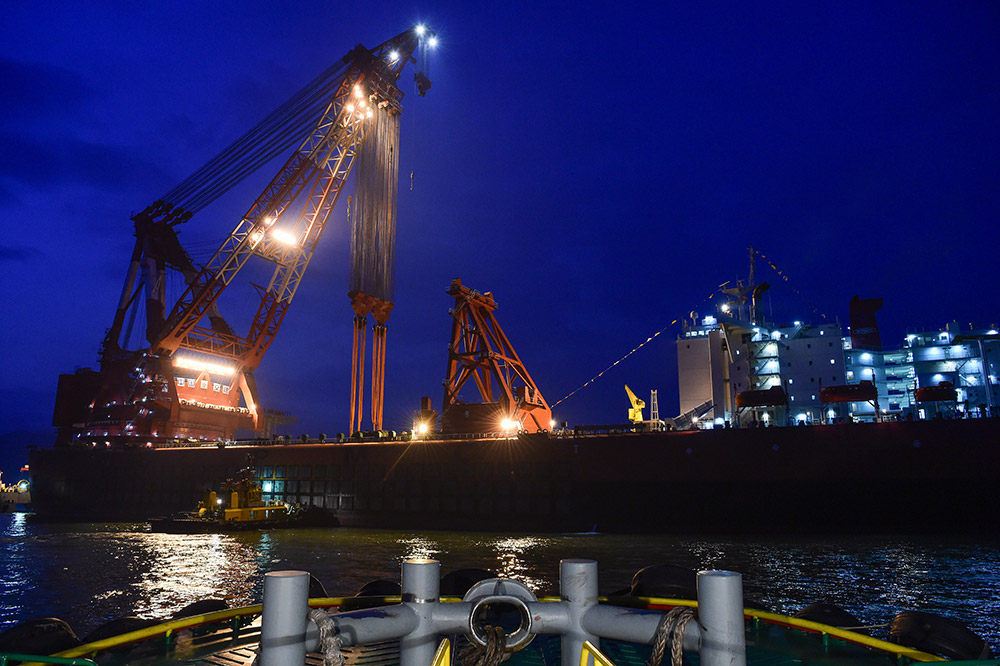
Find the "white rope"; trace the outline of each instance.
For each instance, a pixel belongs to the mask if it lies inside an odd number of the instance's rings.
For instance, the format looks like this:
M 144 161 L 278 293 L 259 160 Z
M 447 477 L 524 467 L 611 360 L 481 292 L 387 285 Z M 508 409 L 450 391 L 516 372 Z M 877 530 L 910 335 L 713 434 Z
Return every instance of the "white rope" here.
M 341 651 L 341 642 L 335 621 L 326 611 L 317 608 L 310 609 L 307 618 L 318 626 L 320 636 L 319 641 L 320 652 L 324 655 L 324 666 L 344 666 L 344 658 Z
M 677 607 L 662 616 L 654 635 L 652 652 L 645 666 L 659 666 L 668 646 L 671 653 L 671 666 L 683 666 L 683 634 L 685 626 L 694 616 L 694 612 L 691 608 Z

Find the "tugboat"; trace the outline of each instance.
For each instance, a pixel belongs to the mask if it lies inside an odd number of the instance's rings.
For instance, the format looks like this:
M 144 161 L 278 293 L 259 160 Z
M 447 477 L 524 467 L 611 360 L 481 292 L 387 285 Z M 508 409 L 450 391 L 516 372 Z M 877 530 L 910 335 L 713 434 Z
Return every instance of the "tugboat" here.
M 176 534 L 195 534 L 225 531 L 238 531 L 298 527 L 337 526 L 337 520 L 334 514 L 312 506 L 305 507 L 279 501 L 269 502 L 264 500 L 261 484 L 254 479 L 252 468 L 245 468 L 235 478 L 226 480 L 219 491 L 208 490 L 195 511 L 168 517 L 154 518 L 148 521 L 152 532 Z
M 11 513 L 21 510 L 27 510 L 31 505 L 30 482 L 26 479 L 21 479 L 16 484 L 10 485 L 3 483 L 2 478 L 2 472 L 0 472 L 0 513 Z M 20 472 L 26 473 L 29 468 L 23 467 Z

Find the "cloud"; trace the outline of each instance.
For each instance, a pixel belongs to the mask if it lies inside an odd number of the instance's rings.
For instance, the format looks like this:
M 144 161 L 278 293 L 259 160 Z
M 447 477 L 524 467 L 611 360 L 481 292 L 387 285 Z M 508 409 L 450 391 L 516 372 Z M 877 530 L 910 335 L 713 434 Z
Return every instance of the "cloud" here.
M 23 262 L 42 255 L 41 251 L 35 248 L 25 247 L 17 247 L 0 245 L 0 262 Z
M 145 158 L 142 150 L 110 145 L 100 145 L 74 139 L 47 139 L 0 133 L 0 153 L 6 157 L 0 164 L 0 176 L 6 176 L 25 184 L 44 187 L 68 181 L 105 188 L 116 188 L 147 184 L 160 184 L 170 180 L 157 165 Z
M 4 102 L 0 107 L 0 119 L 7 121 L 29 122 L 55 117 L 65 117 L 68 111 L 93 96 L 94 90 L 79 75 L 65 68 L 42 63 L 18 61 L 0 57 L 0 89 Z

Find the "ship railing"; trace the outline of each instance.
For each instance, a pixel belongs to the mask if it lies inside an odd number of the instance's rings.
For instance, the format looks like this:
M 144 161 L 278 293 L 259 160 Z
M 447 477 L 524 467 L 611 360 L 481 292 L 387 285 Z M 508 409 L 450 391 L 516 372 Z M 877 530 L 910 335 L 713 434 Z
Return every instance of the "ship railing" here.
M 21 663 L 26 662 L 37 664 L 52 664 L 60 666 L 98 666 L 94 660 L 82 658 L 65 658 L 49 656 L 30 655 L 15 653 L 0 653 L 0 666 L 6 666 L 10 662 L 17 662 Z
M 503 651 L 514 651 L 527 645 L 537 634 L 560 635 L 562 666 L 579 666 L 586 644 L 593 653 L 602 638 L 648 644 L 663 636 L 665 615 L 657 610 L 598 605 L 597 563 L 593 560 L 567 559 L 560 563 L 560 601 L 539 601 L 525 584 L 510 579 L 489 579 L 475 584 L 458 603 L 440 603 L 440 563 L 427 559 L 410 559 L 402 562 L 401 604 L 318 616 L 308 614 L 309 573 L 298 571 L 271 572 L 265 575 L 260 648 L 260 666 L 302 666 L 309 652 L 329 652 L 328 637 L 336 634 L 342 647 L 399 640 L 401 666 L 429 666 L 439 652 L 438 636 L 465 634 L 472 644 L 485 649 L 491 638 L 483 627 L 487 615 L 503 612 L 520 617 L 518 629 L 503 633 Z M 727 571 L 703 571 L 698 574 L 698 612 L 695 620 L 686 622 L 681 633 L 670 627 L 671 640 L 680 640 L 684 650 L 697 651 L 703 666 L 745 666 L 746 654 L 741 574 Z

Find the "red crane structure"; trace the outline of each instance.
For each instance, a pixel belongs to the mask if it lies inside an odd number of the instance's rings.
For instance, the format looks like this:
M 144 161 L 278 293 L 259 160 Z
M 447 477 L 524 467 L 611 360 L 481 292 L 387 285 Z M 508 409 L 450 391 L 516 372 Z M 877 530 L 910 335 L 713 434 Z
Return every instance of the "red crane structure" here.
M 369 50 L 361 44 L 168 194 L 133 217 L 136 240 L 116 314 L 101 347 L 100 370 L 61 375 L 53 423 L 61 429 L 58 443 L 68 443 L 74 436 L 130 442 L 183 438 L 230 439 L 238 429 L 267 433 L 282 414 L 261 409 L 254 374 L 278 331 L 355 162 L 370 162 L 355 184 L 366 207 L 352 218 L 352 262 L 366 271 L 367 281 L 352 276 L 351 301 L 373 301 L 379 329 L 375 333 L 377 380 L 373 387 L 373 405 L 381 405 L 385 321 L 392 306 L 391 294 L 396 198 L 398 123 L 403 93 L 395 85 L 404 67 L 434 34 L 418 25 Z M 297 147 L 204 266 L 198 268 L 180 245 L 176 228 L 253 171 L 297 143 Z M 235 331 L 219 312 L 219 299 L 250 260 L 263 260 L 273 265 L 268 283 L 254 286 L 259 300 L 245 335 Z M 168 269 L 182 274 L 187 288 L 168 311 L 165 285 Z M 145 344 L 127 349 L 139 304 L 145 306 Z M 421 97 L 431 84 L 423 73 L 415 77 Z
M 459 279 L 454 279 L 447 293 L 456 299 L 451 314 L 453 318 L 442 413 L 442 431 L 448 433 L 519 431 L 535 432 L 550 428 L 551 418 L 550 408 L 494 316 L 497 304 L 490 292 L 482 293 L 464 286 Z M 483 400 L 478 403 L 467 403 L 458 396 L 471 379 Z

